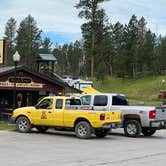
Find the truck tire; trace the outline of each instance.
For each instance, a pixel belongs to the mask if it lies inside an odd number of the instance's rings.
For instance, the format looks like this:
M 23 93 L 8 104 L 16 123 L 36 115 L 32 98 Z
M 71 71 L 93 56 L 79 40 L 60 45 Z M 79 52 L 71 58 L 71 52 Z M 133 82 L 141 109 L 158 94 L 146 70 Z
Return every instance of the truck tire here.
M 152 136 L 156 131 L 156 129 L 144 128 L 142 128 L 142 131 L 143 135 L 148 136 Z
M 106 130 L 102 129 L 104 130 L 95 130 L 95 134 L 97 138 L 98 137 L 101 138 L 106 136 L 108 134 L 109 130 L 107 129 L 108 130 L 104 129 Z
M 48 127 L 42 126 L 36 126 L 36 128 L 39 132 L 43 133 L 47 131 L 48 129 Z
M 92 129 L 89 123 L 85 121 L 81 121 L 77 123 L 75 127 L 75 132 L 77 137 L 82 139 L 86 139 L 90 138 L 92 133 Z
M 24 116 L 22 116 L 20 117 L 16 120 L 16 127 L 17 131 L 21 132 L 22 133 L 27 133 L 31 131 L 31 125 L 29 120 L 27 120 L 29 119 Z
M 126 136 L 131 137 L 135 137 L 140 136 L 141 132 L 141 127 L 140 123 L 136 120 L 127 120 L 124 125 L 124 132 Z

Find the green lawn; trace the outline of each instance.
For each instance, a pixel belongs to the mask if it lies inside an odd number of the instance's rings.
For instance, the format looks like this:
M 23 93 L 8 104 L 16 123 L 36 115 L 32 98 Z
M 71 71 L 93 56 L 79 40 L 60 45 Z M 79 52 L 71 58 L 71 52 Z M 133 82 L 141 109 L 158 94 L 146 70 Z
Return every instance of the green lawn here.
M 0 130 L 15 130 L 16 129 L 15 126 L 9 125 L 8 122 L 6 122 L 0 121 Z
M 122 93 L 126 95 L 131 105 L 161 105 L 162 103 L 162 101 L 158 99 L 158 97 L 160 90 L 166 89 L 162 84 L 162 80 L 165 79 L 166 81 L 166 76 L 161 76 L 157 77 L 151 77 L 143 79 L 134 80 L 130 80 L 117 78 L 109 77 L 104 80 L 104 82 L 93 80 L 94 82 L 94 87 L 98 90 L 102 92 L 115 93 Z M 1 122 L 0 120 L 0 130 L 15 130 L 15 126 L 11 126 L 6 122 Z
M 165 79 L 166 79 L 166 77 L 162 76 L 158 76 L 160 77 L 151 77 L 143 79 L 134 80 L 130 80 L 118 78 L 108 77 L 103 81 L 105 82 L 94 81 L 94 87 L 98 90 L 102 92 L 121 93 L 125 94 L 129 100 L 129 103 L 134 104 L 142 104 L 144 103 L 146 105 L 161 105 L 162 103 L 163 102 L 159 100 L 158 97 L 160 90 L 166 89 L 165 88 L 162 84 L 162 80 Z

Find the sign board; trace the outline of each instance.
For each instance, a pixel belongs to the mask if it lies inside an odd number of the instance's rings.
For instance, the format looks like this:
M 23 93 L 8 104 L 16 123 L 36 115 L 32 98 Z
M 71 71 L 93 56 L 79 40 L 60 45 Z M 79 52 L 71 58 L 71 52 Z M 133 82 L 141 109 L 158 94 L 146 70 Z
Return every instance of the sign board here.
M 23 83 L 31 83 L 32 81 L 32 79 L 27 77 L 16 77 L 16 81 L 14 77 L 10 77 L 8 78 L 9 82 Z
M 4 62 L 4 40 L 2 39 L 0 39 L 0 64 L 3 64 Z
M 45 84 L 30 82 L 32 83 L 16 83 L 16 87 L 21 88 L 33 88 L 42 89 L 44 85 Z M 4 82 L 0 82 L 0 87 L 11 87 L 9 88 L 14 87 L 14 83 L 12 83 L 8 81 Z

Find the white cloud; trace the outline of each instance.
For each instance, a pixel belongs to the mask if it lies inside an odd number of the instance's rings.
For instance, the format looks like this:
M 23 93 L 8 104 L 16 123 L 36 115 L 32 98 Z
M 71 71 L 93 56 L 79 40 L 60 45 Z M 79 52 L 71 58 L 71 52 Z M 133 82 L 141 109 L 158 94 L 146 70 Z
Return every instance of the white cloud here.
M 73 6 L 80 0 L 21 0 L 1 0 L 0 11 L 0 25 L 1 23 L 0 30 L 0 37 L 4 36 L 4 30 L 5 24 L 10 17 L 14 17 L 17 21 L 18 26 L 20 21 L 24 19 L 30 13 L 35 19 L 40 29 L 44 31 L 65 34 L 76 34 L 81 33 L 80 26 L 83 22 L 78 16 L 78 10 Z M 112 0 L 101 5 L 106 9 L 106 13 L 110 19 L 114 23 L 118 21 L 124 24 L 128 22 L 132 15 L 135 14 L 139 18 L 143 15 L 148 23 L 148 27 L 150 27 L 154 33 L 157 29 L 159 34 L 166 34 L 166 23 L 165 25 L 166 17 L 165 11 L 166 1 L 164 0 L 160 0 L 156 1 L 152 0 Z
M 18 24 L 29 14 L 30 14 L 34 17 L 37 22 L 38 26 L 43 30 L 45 31 L 66 32 L 70 32 L 75 33 L 73 32 L 80 33 L 81 32 L 80 27 L 82 21 L 77 17 L 78 12 L 76 8 L 74 8 L 76 1 L 64 0 L 46 0 L 48 1 L 42 0 L 11 0 L 2 0 L 0 1 L 5 1 L 1 3 L 1 12 L 0 10 L 1 17 L 0 21 L 1 25 L 5 25 L 5 24 L 10 17 L 14 17 L 17 21 L 18 19 Z M 0 35 L 2 35 L 4 31 L 4 27 L 1 27 L 0 31 Z
M 119 21 L 124 24 L 127 24 L 132 15 L 135 14 L 138 18 L 138 19 L 142 17 L 143 16 L 146 20 L 148 24 L 147 26 L 154 32 L 156 32 L 156 30 L 158 30 L 158 34 L 166 35 L 166 23 L 165 25 L 166 17 L 166 13 L 164 13 L 166 4 L 166 1 L 164 0 L 160 0 L 156 1 L 152 0 L 111 0 L 111 1 L 104 4 L 103 6 L 106 10 L 107 15 L 109 16 L 111 21 L 114 23 L 118 21 Z M 157 29 L 155 28 L 158 27 Z

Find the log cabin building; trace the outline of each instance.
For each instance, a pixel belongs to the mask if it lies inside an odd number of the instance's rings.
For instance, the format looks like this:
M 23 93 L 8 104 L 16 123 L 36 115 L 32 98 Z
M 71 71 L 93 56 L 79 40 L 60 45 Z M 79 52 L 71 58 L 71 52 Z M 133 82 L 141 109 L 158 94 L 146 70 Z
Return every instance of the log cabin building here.
M 17 107 L 30 106 L 34 105 L 38 102 L 41 97 L 49 95 L 65 95 L 65 93 L 80 93 L 80 91 L 72 87 L 71 87 L 62 80 L 61 77 L 56 74 L 55 73 L 55 67 L 57 63 L 57 61 L 55 57 L 51 54 L 39 54 L 36 59 L 33 65 L 37 67 L 36 69 L 31 66 L 23 65 L 18 65 L 16 69 L 16 74 L 15 71 L 15 67 L 13 66 L 8 66 L 7 61 L 7 45 L 5 41 L 6 40 L 0 40 L 0 76 L 0 120 L 2 119 L 6 119 L 5 115 L 11 115 L 13 108 L 14 104 L 13 100 L 14 94 L 14 88 L 16 93 L 15 99 L 16 101 L 15 106 Z M 16 82 L 16 87 L 14 86 L 14 82 Z M 15 73 L 16 75 L 16 81 L 15 78 Z
M 69 92 L 75 92 L 77 93 L 81 91 L 79 91 L 69 86 L 59 78 L 56 74 L 50 73 L 47 72 L 47 74 L 41 73 L 34 71 L 33 71 L 27 67 L 22 65 L 17 66 L 16 77 L 16 107 L 31 106 L 36 105 L 40 98 L 44 96 L 51 95 L 64 95 Z M 13 67 L 1 67 L 0 70 L 0 119 L 5 119 L 11 115 L 13 108 L 13 94 L 14 88 L 14 74 L 15 68 Z
M 22 100 L 21 101 L 21 104 L 19 106 L 31 106 L 36 104 L 41 97 L 49 95 L 63 95 L 65 94 L 65 90 L 66 84 L 61 80 L 55 76 L 51 76 L 48 74 L 46 75 L 41 73 L 35 72 L 24 66 L 21 65 L 17 67 L 16 86 L 16 106 L 18 107 L 18 101 Z M 1 112 L 9 112 L 12 110 L 13 102 L 14 79 L 14 67 L 3 67 L 1 68 L 0 69 L 0 106 Z

